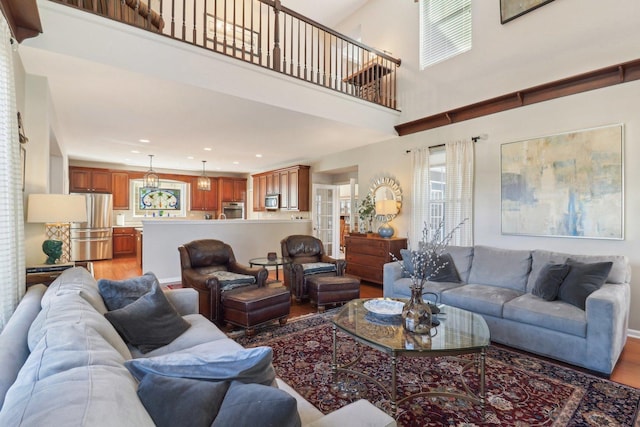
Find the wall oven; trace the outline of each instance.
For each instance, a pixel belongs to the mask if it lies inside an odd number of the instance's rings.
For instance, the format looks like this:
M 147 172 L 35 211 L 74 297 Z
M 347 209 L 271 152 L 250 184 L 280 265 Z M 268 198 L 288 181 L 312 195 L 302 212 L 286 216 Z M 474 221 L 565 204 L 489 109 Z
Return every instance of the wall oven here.
M 221 212 L 226 219 L 245 219 L 244 212 L 244 202 L 222 202 L 222 208 Z

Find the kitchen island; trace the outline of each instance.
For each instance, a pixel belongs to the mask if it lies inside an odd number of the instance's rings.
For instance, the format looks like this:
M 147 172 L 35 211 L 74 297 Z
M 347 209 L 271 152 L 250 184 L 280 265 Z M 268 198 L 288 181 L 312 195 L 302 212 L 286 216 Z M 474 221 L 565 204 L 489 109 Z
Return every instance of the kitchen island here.
M 237 261 L 242 264 L 249 265 L 249 259 L 267 256 L 267 252 L 275 252 L 281 256 L 280 241 L 288 235 L 299 234 L 312 234 L 311 220 L 304 219 L 296 220 L 185 220 L 175 219 L 143 219 L 143 244 L 142 273 L 152 271 L 158 278 L 161 283 L 173 283 L 181 281 L 180 261 L 178 247 L 193 240 L 202 239 L 215 239 L 223 241 L 231 246 Z

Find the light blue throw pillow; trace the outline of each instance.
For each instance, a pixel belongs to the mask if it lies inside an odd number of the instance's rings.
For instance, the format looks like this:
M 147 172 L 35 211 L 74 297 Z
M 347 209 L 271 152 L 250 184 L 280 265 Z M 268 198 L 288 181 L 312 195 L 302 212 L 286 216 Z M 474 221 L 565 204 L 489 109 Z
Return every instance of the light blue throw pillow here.
M 122 280 L 99 279 L 97 283 L 100 293 L 109 311 L 115 310 L 123 308 L 139 299 L 141 297 L 149 292 L 154 284 L 160 284 L 157 278 L 153 272 L 148 272 L 141 276 Z
M 146 358 L 139 358 L 130 360 L 124 363 L 135 378 L 142 380 L 149 373 L 171 377 L 198 379 L 204 379 L 214 381 L 236 380 L 245 383 L 254 383 L 270 385 L 275 381 L 275 373 L 272 363 L 272 348 L 264 346 L 246 349 L 244 348 L 218 355 L 214 348 L 219 345 L 216 341 L 205 343 L 176 352 L 164 355 Z

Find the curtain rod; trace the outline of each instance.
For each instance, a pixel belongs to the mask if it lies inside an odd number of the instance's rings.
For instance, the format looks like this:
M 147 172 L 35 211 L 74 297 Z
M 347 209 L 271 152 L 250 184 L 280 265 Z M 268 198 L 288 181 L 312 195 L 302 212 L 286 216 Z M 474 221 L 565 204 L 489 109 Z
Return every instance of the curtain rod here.
M 479 141 L 480 140 L 484 140 L 488 139 L 488 134 L 479 134 L 481 135 L 471 137 L 471 140 L 475 143 Z M 445 143 L 427 147 L 421 147 L 424 148 L 431 148 L 429 149 L 436 148 L 440 148 L 445 147 Z M 411 153 L 412 149 L 408 149 L 404 152 L 407 154 Z

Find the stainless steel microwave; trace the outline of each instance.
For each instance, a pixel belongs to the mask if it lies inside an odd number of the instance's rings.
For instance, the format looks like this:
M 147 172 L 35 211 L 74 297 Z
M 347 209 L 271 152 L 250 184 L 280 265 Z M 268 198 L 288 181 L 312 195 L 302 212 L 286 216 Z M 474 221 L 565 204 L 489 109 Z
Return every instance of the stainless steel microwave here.
M 270 210 L 275 210 L 279 209 L 279 194 L 270 194 L 265 196 L 265 209 Z

